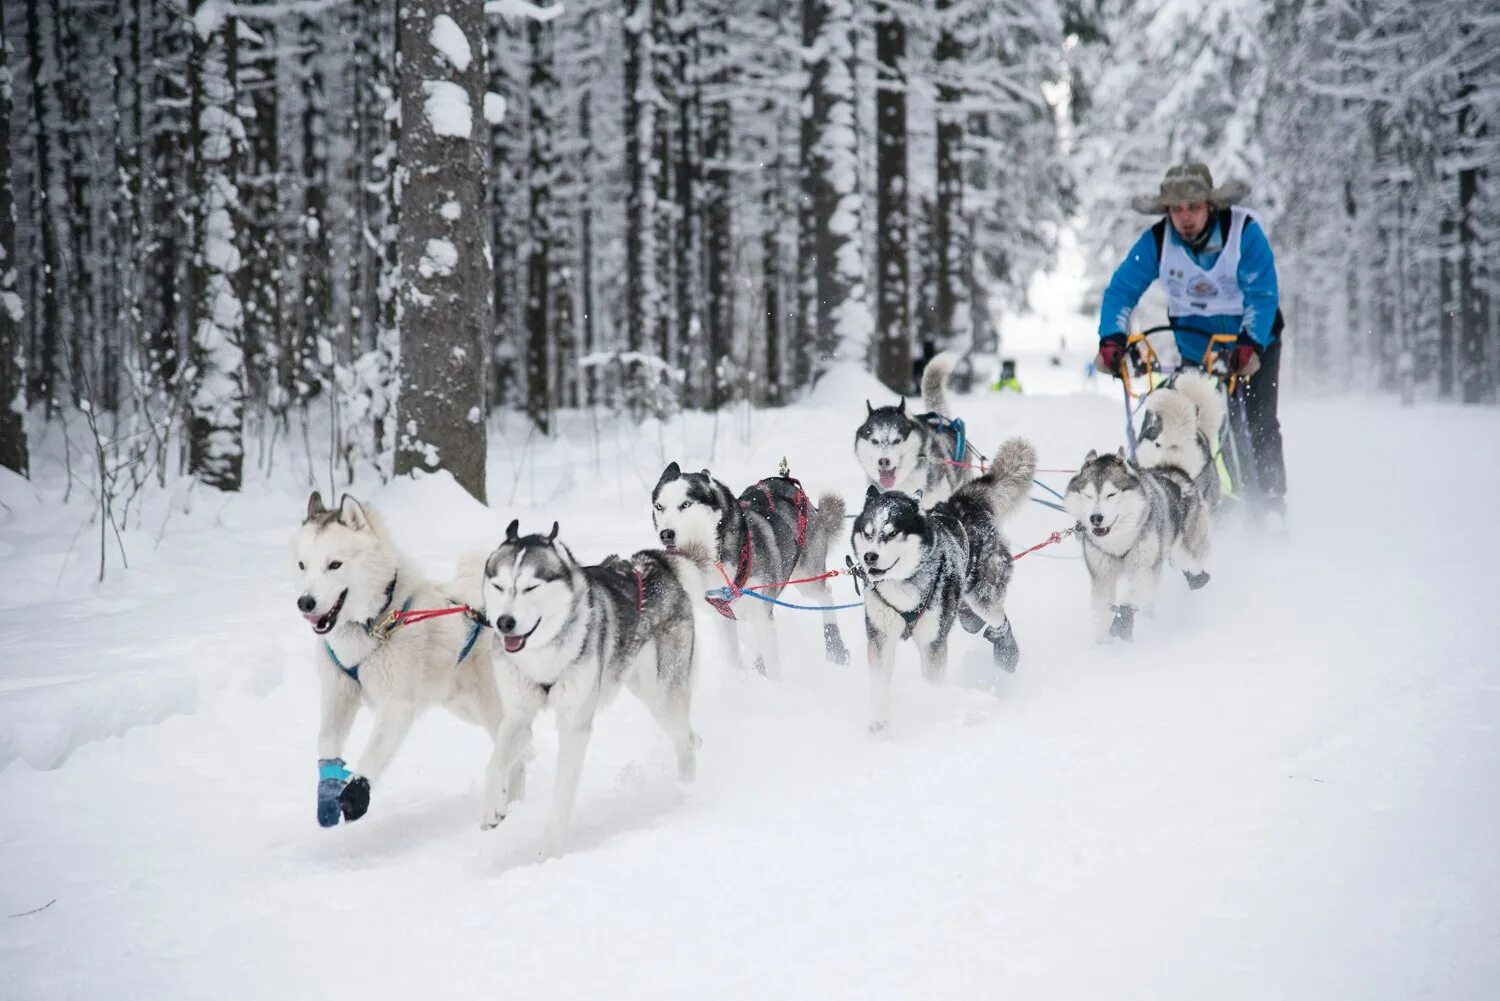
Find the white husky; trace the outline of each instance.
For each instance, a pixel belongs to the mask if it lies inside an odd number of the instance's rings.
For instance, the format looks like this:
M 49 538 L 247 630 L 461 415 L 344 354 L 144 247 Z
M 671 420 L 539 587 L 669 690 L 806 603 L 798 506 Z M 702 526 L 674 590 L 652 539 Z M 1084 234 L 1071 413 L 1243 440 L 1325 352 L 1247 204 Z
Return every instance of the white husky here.
M 450 597 L 476 606 L 477 565 L 450 586 L 436 587 L 396 550 L 377 515 L 346 494 L 336 509 L 325 509 L 319 494 L 314 492 L 292 546 L 298 592 L 297 605 L 316 637 L 311 654 L 320 678 L 322 692 L 318 750 L 319 760 L 318 820 L 325 827 L 359 819 L 368 809 L 370 795 L 420 711 L 439 704 L 494 736 L 502 719 L 502 705 L 490 661 L 490 635 L 476 620 L 462 614 L 445 615 L 399 627 L 388 633 L 382 627 L 393 610 L 451 608 Z M 342 756 L 359 705 L 369 706 L 375 714 L 373 732 L 351 771 Z M 524 790 L 524 763 L 516 763 L 508 788 L 518 798 Z

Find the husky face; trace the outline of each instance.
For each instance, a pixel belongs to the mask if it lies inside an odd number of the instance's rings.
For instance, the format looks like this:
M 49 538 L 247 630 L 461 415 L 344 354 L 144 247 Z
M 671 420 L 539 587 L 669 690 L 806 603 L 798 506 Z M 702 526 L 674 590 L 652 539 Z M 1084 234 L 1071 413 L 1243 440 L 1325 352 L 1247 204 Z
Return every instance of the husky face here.
M 568 624 L 574 605 L 574 574 L 576 563 L 565 546 L 557 542 L 558 524 L 554 522 L 550 534 L 519 536 L 518 521 L 513 520 L 507 528 L 505 540 L 486 561 L 483 591 L 484 611 L 507 654 L 518 654 L 533 638 L 540 647 L 555 640 Z
M 917 424 L 906 414 L 904 398 L 898 405 L 875 408 L 867 401 L 868 416 L 855 433 L 855 454 L 869 480 L 878 484 L 882 490 L 902 490 L 918 476 L 921 443 Z
M 298 589 L 297 607 L 317 635 L 328 634 L 342 621 L 362 621 L 374 616 L 388 597 L 386 590 L 396 571 L 395 556 L 369 512 L 355 499 L 345 494 L 336 510 L 324 508 L 319 492 L 310 496 L 306 517 L 293 540 L 294 581 Z
M 864 509 L 855 521 L 851 536 L 851 546 L 856 563 L 872 581 L 892 579 L 905 580 L 914 575 L 922 562 L 930 533 L 927 521 L 916 498 L 897 492 L 882 492 L 872 485 L 867 491 Z
M 1064 506 L 1077 523 L 1084 526 L 1097 539 L 1103 539 L 1112 533 L 1129 534 L 1139 527 L 1147 515 L 1150 504 L 1139 475 L 1126 463 L 1122 452 L 1101 456 L 1091 449 L 1082 467 L 1069 483 L 1065 496 Z
M 726 493 L 706 470 L 699 473 L 682 473 L 677 463 L 673 462 L 667 466 L 652 493 L 653 523 L 663 547 L 671 553 L 681 546 L 696 543 L 712 553 L 719 550 L 718 530 L 725 512 Z M 731 504 L 734 498 L 726 498 Z

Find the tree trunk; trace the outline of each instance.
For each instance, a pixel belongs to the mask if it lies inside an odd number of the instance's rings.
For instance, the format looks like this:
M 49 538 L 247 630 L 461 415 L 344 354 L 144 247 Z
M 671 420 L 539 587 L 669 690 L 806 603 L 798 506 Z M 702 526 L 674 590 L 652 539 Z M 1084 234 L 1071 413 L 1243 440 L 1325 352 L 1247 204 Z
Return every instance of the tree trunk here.
M 554 137 L 557 82 L 553 62 L 552 26 L 533 19 L 528 25 L 530 48 L 530 118 L 528 166 L 529 213 L 528 218 L 527 324 L 528 346 L 526 360 L 527 386 L 526 411 L 543 435 L 549 433 L 552 410 L 550 350 L 554 342 L 548 316 L 553 305 L 552 272 L 554 193 L 557 165 L 553 143 Z
M 243 354 L 241 348 L 242 306 L 235 292 L 235 275 L 241 265 L 234 216 L 238 209 L 236 171 L 243 130 L 237 117 L 233 84 L 237 74 L 235 20 L 221 15 L 197 18 L 190 72 L 190 87 L 194 253 L 191 284 L 193 384 L 189 405 L 189 465 L 191 473 L 206 485 L 233 492 L 241 487 L 243 458 Z M 192 0 L 191 13 L 197 15 L 210 0 Z
M 703 175 L 704 311 L 708 357 L 707 372 L 710 408 L 717 409 L 729 400 L 728 370 L 733 352 L 734 301 L 732 228 L 731 109 L 729 94 L 730 74 L 727 47 L 728 23 L 726 6 L 719 2 L 708 25 L 704 60 L 708 76 L 702 101 L 704 122 Z M 774 351 L 773 344 L 766 344 L 767 353 Z
M 954 0 L 937 0 L 938 36 L 934 52 L 937 85 L 936 168 L 936 203 L 934 230 L 937 276 L 935 325 L 943 347 L 970 348 L 967 269 L 965 265 L 967 228 L 964 219 L 963 149 L 965 113 L 962 107 L 961 75 L 964 52 L 958 38 Z
M 876 375 L 893 392 L 902 393 L 908 388 L 911 370 L 911 341 L 909 259 L 910 255 L 905 56 L 906 26 L 896 8 L 886 6 L 876 24 L 877 228 L 878 235 L 877 262 L 878 285 Z
M 859 159 L 855 86 L 853 33 L 856 24 L 852 0 L 810 0 L 819 6 L 810 84 L 814 97 L 814 140 L 812 150 L 814 181 L 813 211 L 817 261 L 816 337 L 820 367 L 839 360 L 864 365 L 873 330 L 873 319 L 867 306 L 863 244 L 863 204 L 859 186 Z
M 492 318 L 484 215 L 486 166 L 483 132 L 475 120 L 482 103 L 483 13 L 480 5 L 462 0 L 403 0 L 397 10 L 402 122 L 397 152 L 405 180 L 401 196 L 400 273 L 405 286 L 401 291 L 401 388 L 398 406 L 395 474 L 447 469 L 474 498 L 484 502 L 486 453 L 485 334 Z M 448 18 L 438 29 L 462 37 L 461 66 L 453 64 L 431 41 L 438 18 Z
M 10 63 L 11 40 L 4 24 L 0 20 L 0 465 L 24 476 L 29 476 L 29 458 L 25 424 L 25 392 L 21 337 L 22 301 L 17 290 L 17 252 L 11 152 L 12 85 Z

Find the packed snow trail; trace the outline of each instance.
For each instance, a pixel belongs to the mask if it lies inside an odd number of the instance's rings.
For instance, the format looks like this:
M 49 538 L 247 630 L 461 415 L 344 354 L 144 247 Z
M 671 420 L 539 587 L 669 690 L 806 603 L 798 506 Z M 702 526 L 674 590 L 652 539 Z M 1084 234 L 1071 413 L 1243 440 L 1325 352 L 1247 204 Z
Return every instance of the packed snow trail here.
M 478 831 L 485 735 L 439 712 L 421 718 L 359 823 L 323 831 L 314 823 L 316 687 L 284 562 L 307 495 L 295 470 L 238 498 L 198 495 L 153 549 L 155 522 L 126 540 L 134 568 L 95 586 L 85 541 L 63 562 L 85 508 L 57 506 L 62 480 L 42 469 L 38 489 L 7 481 L 0 523 L 0 752 L 0 998 L 704 998 L 1485 998 L 1500 984 L 1500 705 L 1491 574 L 1500 550 L 1490 530 L 1500 468 L 1487 461 L 1500 430 L 1496 412 L 1341 402 L 1285 404 L 1293 522 L 1288 543 L 1221 536 L 1208 589 L 1194 594 L 1169 570 L 1156 617 L 1139 619 L 1133 646 L 1096 647 L 1089 638 L 1087 575 L 1069 541 L 1018 565 L 1009 606 L 1023 654 L 1018 675 L 995 678 L 983 642 L 957 634 L 949 687 L 923 685 L 909 647 L 899 656 L 890 736 L 869 737 L 860 612 L 839 613 L 855 659 L 847 669 L 824 664 L 818 616 L 783 612 L 784 683 L 726 671 L 706 607 L 698 619 L 709 642 L 694 719 L 704 741 L 697 784 L 678 790 L 669 743 L 633 699 L 620 699 L 599 717 L 565 858 L 537 863 L 556 751 L 551 721 L 541 720 L 528 798 L 497 831 Z M 564 539 L 585 559 L 651 545 L 647 494 L 666 457 L 740 483 L 771 473 L 783 453 L 812 492 L 837 486 L 852 503 L 864 492 L 849 444 L 870 386 L 846 374 L 796 410 L 756 413 L 748 447 L 724 416 L 711 460 L 712 418 L 694 417 L 652 433 L 603 431 L 600 463 L 582 417 L 565 444 L 523 452 L 513 423 L 491 462 L 491 512 L 439 479 L 374 492 L 398 539 L 440 573 L 465 549 L 491 546 L 513 515 L 526 527 L 559 518 Z M 1046 466 L 1074 466 L 1088 448 L 1119 445 L 1119 403 L 1111 396 L 957 399 L 977 441 L 1026 434 Z M 1008 529 L 1018 548 L 1065 526 L 1061 516 L 1031 504 Z

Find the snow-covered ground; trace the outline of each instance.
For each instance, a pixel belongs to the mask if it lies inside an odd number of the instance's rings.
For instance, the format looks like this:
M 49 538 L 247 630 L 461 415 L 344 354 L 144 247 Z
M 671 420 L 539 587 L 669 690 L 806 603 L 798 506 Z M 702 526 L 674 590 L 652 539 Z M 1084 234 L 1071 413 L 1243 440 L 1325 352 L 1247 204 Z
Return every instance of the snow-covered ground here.
M 627 694 L 602 716 L 587 762 L 567 856 L 537 862 L 556 746 L 550 720 L 541 721 L 529 799 L 496 831 L 477 829 L 486 736 L 441 713 L 422 718 L 359 823 L 323 831 L 314 822 L 316 691 L 307 626 L 294 607 L 287 545 L 314 480 L 327 493 L 326 468 L 282 444 L 274 475 L 256 474 L 245 495 L 154 498 L 123 539 L 132 564 L 96 584 L 98 537 L 81 483 L 65 505 L 60 464 L 42 458 L 35 481 L 0 484 L 0 998 L 1048 998 L 1493 998 L 1500 989 L 1500 667 L 1493 625 L 1497 412 L 1296 399 L 1285 402 L 1293 521 L 1286 543 L 1233 532 L 1221 537 L 1208 590 L 1191 594 L 1174 574 L 1133 646 L 1096 647 L 1087 636 L 1087 576 L 1071 545 L 1049 548 L 1019 565 L 1009 606 L 1023 653 L 1018 675 L 993 677 L 981 646 L 959 633 L 951 685 L 923 685 L 910 650 L 899 659 L 891 735 L 868 736 L 860 613 L 840 616 L 856 661 L 843 669 L 823 663 L 817 617 L 783 617 L 785 681 L 729 673 L 711 640 L 694 715 L 704 742 L 697 784 L 678 788 L 668 741 Z M 489 548 L 512 516 L 538 529 L 555 519 L 583 557 L 650 545 L 648 491 L 666 460 L 709 466 L 736 486 L 773 472 L 783 454 L 811 489 L 863 493 L 849 443 L 873 384 L 844 371 L 796 409 L 632 428 L 570 418 L 564 441 L 538 444 L 514 418 L 494 435 L 487 510 L 440 478 L 383 488 L 360 484 L 407 547 L 440 574 L 465 550 Z M 960 406 L 981 449 L 1017 432 L 1036 441 L 1044 468 L 1074 467 L 1086 449 L 1120 444 L 1120 406 L 1108 385 L 1085 386 L 1078 354 L 1057 369 L 1023 363 L 1028 397 L 965 397 Z M 1030 545 L 1066 523 L 1034 504 L 1009 527 L 1014 544 Z

